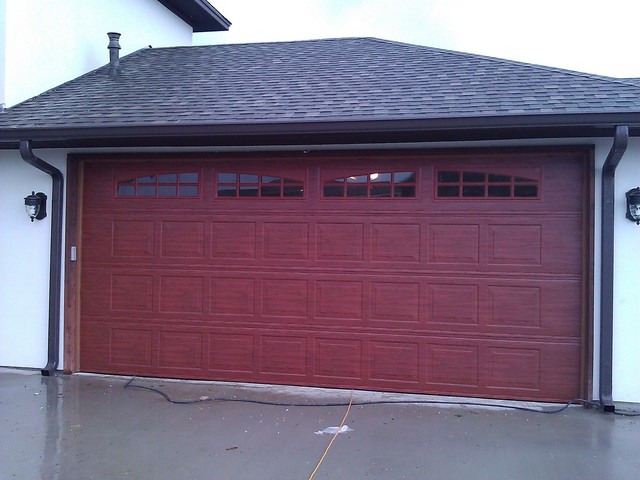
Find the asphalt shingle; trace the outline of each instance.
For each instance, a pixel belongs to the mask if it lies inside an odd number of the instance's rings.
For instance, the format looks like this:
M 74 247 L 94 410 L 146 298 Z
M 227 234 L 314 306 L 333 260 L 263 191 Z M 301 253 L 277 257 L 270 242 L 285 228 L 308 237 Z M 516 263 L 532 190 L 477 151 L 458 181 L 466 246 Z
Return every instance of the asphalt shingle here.
M 144 49 L 121 59 L 121 73 L 116 79 L 108 76 L 105 66 L 4 111 L 0 116 L 0 128 L 64 128 L 133 125 L 198 125 L 257 124 L 286 122 L 432 119 L 495 116 L 617 112 L 622 113 L 640 113 L 640 82 L 636 79 L 617 79 L 481 56 L 369 38 L 348 38 L 292 42 L 244 44 Z

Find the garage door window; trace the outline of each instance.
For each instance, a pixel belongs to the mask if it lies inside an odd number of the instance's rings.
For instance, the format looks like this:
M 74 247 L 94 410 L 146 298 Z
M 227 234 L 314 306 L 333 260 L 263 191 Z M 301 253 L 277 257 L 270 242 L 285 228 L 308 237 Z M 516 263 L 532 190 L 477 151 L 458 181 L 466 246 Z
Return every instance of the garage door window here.
M 400 172 L 381 172 L 361 173 L 351 176 L 335 178 L 324 182 L 323 187 L 323 197 L 328 198 L 416 198 L 416 171 L 402 171 Z
M 268 175 L 263 175 L 255 173 L 217 172 L 217 197 L 234 198 L 260 197 L 267 198 L 304 198 L 304 180 Z
M 474 197 L 495 199 L 502 198 L 522 198 L 537 199 L 539 192 L 539 183 L 537 179 L 502 174 L 473 171 L 439 170 L 437 174 L 437 198 L 446 198 Z
M 199 173 L 195 172 L 178 172 L 176 173 L 161 173 L 124 179 L 117 182 L 116 193 L 116 197 L 142 197 L 146 198 L 153 197 L 197 197 L 199 194 Z

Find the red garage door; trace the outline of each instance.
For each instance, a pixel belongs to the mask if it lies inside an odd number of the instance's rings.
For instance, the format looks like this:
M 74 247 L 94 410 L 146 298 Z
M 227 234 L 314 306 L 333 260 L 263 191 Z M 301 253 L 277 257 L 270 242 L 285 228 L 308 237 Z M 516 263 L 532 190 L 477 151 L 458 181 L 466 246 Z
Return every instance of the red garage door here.
M 321 155 L 220 158 L 86 160 L 84 166 L 81 273 L 81 370 L 108 373 L 357 388 L 520 399 L 568 400 L 580 394 L 584 235 L 584 153 L 513 153 Z

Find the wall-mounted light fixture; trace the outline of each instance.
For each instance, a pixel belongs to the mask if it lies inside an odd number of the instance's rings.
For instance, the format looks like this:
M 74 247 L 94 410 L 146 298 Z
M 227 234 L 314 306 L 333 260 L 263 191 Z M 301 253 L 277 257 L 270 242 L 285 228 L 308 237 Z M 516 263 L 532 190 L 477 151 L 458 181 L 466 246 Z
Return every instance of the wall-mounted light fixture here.
M 640 187 L 636 187 L 636 188 L 629 190 L 626 194 L 627 207 L 626 216 L 629 220 L 633 221 L 640 225 Z
M 40 220 L 44 219 L 47 215 L 46 210 L 46 203 L 47 197 L 44 193 L 40 192 L 36 193 L 33 190 L 32 194 L 24 198 L 24 203 L 26 210 L 27 214 L 33 223 L 34 219 Z

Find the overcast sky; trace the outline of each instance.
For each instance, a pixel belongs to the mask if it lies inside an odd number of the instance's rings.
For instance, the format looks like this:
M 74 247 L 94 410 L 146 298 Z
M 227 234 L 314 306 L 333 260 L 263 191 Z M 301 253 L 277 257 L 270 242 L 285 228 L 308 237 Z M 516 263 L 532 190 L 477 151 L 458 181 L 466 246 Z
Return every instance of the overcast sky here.
M 196 35 L 194 44 L 256 42 L 366 36 L 498 57 L 610 76 L 627 77 L 640 77 L 640 0 L 314 0 L 209 0 L 219 12 L 232 22 L 231 31 Z

